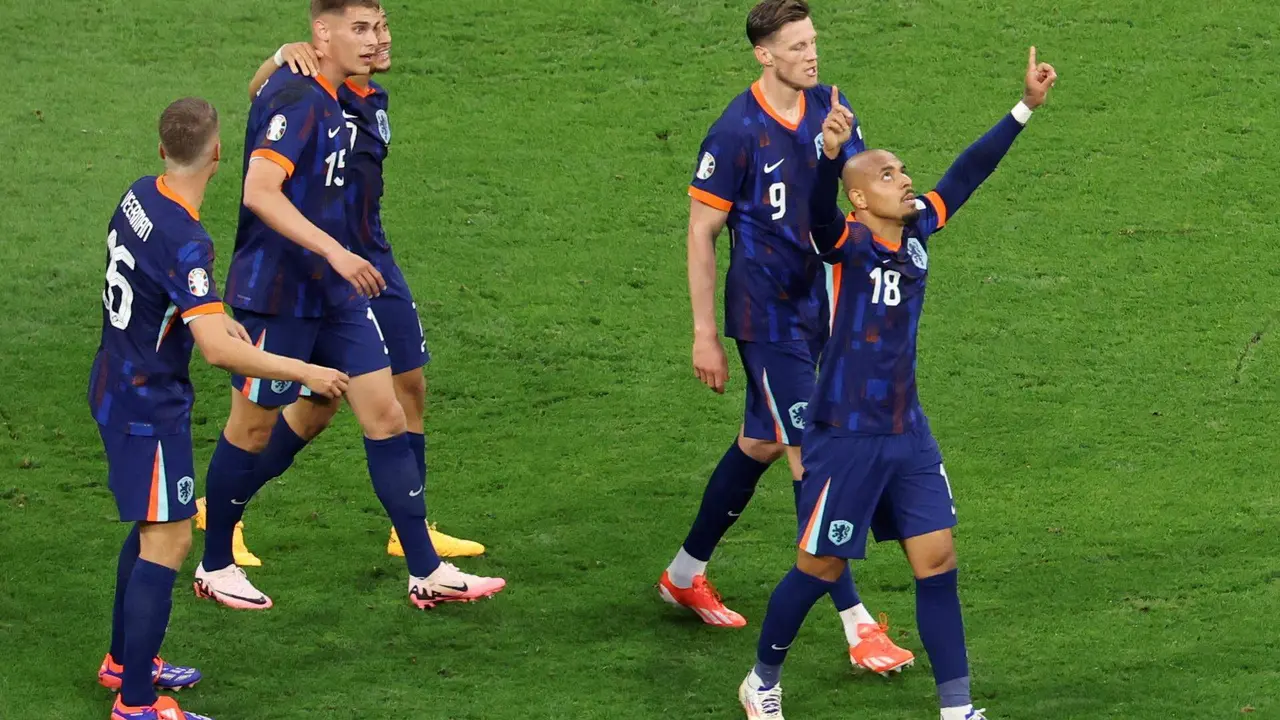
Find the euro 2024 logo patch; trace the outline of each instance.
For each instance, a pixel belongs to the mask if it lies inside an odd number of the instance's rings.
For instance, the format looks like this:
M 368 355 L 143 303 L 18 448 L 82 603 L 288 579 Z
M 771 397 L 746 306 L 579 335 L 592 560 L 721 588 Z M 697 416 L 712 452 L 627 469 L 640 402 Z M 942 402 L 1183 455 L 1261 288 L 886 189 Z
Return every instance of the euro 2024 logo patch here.
M 700 180 L 706 180 L 713 176 L 716 166 L 716 161 L 713 155 L 709 152 L 704 152 L 700 161 L 699 167 L 695 176 Z
M 830 523 L 828 531 L 828 539 L 834 544 L 838 546 L 842 545 L 848 542 L 853 536 L 854 526 L 849 522 L 842 520 L 837 520 Z
M 282 114 L 276 114 L 270 121 L 266 136 L 269 141 L 276 142 L 284 137 L 287 127 L 287 118 Z
M 177 483 L 177 487 L 178 499 L 182 505 L 186 505 L 190 503 L 194 494 L 194 479 L 189 476 L 183 476 Z
M 190 271 L 187 278 L 189 291 L 194 297 L 204 297 L 208 294 L 210 287 L 207 272 L 202 268 L 197 267 Z

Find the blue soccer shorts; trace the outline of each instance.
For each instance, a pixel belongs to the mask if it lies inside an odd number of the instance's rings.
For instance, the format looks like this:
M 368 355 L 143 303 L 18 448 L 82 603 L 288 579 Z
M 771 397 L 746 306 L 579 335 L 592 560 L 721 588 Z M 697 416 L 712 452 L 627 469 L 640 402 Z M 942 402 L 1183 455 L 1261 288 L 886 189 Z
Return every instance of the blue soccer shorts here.
M 330 310 L 323 318 L 301 318 L 288 315 L 268 315 L 233 308 L 236 319 L 243 324 L 258 348 L 268 352 L 339 370 L 354 378 L 389 367 L 389 351 L 382 339 L 373 311 L 365 301 Z M 279 380 L 266 380 L 232 375 L 232 387 L 256 404 L 268 408 L 280 407 L 293 403 L 298 397 L 302 387 L 297 383 Z
M 818 358 L 824 342 L 819 339 L 766 343 L 738 341 L 737 345 L 746 378 L 746 396 L 743 431 L 745 437 L 779 443 L 789 446 L 799 446 L 806 422 L 808 402 L 814 390 Z
M 384 294 L 370 300 L 370 306 L 386 347 L 392 372 L 396 375 L 421 369 L 431 360 L 416 304 L 411 297 L 400 293 Z
M 958 519 L 939 447 L 926 422 L 901 435 L 858 435 L 833 432 L 829 426 L 818 425 L 806 433 L 801 457 L 805 470 L 798 510 L 798 547 L 812 555 L 865 559 L 868 530 L 872 531 L 878 542 L 907 539 L 954 527 Z
M 108 463 L 108 485 L 115 498 L 120 519 L 124 522 L 174 522 L 188 519 L 196 515 L 193 447 L 190 432 L 168 435 L 132 435 L 116 429 L 98 425 Z

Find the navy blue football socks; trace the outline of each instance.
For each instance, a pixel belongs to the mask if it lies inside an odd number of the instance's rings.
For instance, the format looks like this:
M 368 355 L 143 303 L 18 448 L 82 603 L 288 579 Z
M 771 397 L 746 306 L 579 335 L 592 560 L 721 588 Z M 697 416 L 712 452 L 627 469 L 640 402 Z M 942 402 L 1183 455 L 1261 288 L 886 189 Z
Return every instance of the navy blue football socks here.
M 916 619 L 920 638 L 931 663 L 942 707 L 961 707 L 971 704 L 967 655 L 961 609 L 958 593 L 958 572 L 954 569 L 946 573 L 916 580 Z
M 267 482 L 284 474 L 293 463 L 296 455 L 308 445 L 308 441 L 303 439 L 296 434 L 286 421 L 283 413 L 281 412 L 273 429 L 267 445 L 257 457 L 257 465 L 255 469 L 255 480 L 259 483 L 253 492 L 261 488 Z M 247 498 L 236 498 L 241 501 Z
M 689 555 L 703 562 L 709 561 L 716 546 L 745 509 L 752 498 L 759 480 L 769 468 L 769 464 L 757 461 L 744 453 L 735 439 L 720 461 L 709 479 L 696 518 L 682 546 Z
M 206 474 L 206 535 L 202 565 L 206 571 L 215 571 L 233 564 L 232 538 L 235 526 L 243 516 L 245 504 L 266 481 L 258 484 L 256 468 L 259 455 L 248 452 L 232 445 L 223 434 L 219 439 Z
M 125 628 L 125 602 L 128 585 L 140 552 L 140 533 L 138 524 L 135 522 L 120 551 L 117 568 L 117 578 L 112 619 L 112 632 L 109 652 L 113 661 L 117 663 L 123 663 Z
M 175 570 L 138 558 L 129 579 L 125 598 L 124 617 L 124 641 L 123 658 L 117 658 L 124 666 L 121 693 L 122 703 L 136 707 L 151 706 L 157 699 L 152 674 L 154 658 L 158 656 L 168 625 L 172 604 L 172 593 L 177 574 Z
M 430 540 L 426 525 L 425 484 L 419 472 L 408 432 L 382 440 L 364 439 L 368 468 L 375 492 L 390 518 L 402 545 L 410 574 L 417 577 L 427 577 L 439 566 L 441 561 Z
M 794 566 L 775 588 L 770 598 L 758 645 L 755 673 L 765 683 L 765 687 L 776 685 L 780 679 L 781 667 L 808 613 L 819 599 L 830 592 L 834 584 L 803 572 Z

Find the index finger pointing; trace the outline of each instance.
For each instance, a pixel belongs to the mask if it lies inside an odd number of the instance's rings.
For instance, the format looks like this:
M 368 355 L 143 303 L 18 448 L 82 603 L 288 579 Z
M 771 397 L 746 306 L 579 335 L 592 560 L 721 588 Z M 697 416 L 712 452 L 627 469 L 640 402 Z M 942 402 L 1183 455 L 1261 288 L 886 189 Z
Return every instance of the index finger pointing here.
M 1037 66 L 1037 52 L 1035 46 L 1030 47 L 1029 55 L 1028 70 L 1034 70 Z
M 831 107 L 835 108 L 840 106 L 840 101 L 838 87 L 834 85 L 832 86 L 831 103 Z

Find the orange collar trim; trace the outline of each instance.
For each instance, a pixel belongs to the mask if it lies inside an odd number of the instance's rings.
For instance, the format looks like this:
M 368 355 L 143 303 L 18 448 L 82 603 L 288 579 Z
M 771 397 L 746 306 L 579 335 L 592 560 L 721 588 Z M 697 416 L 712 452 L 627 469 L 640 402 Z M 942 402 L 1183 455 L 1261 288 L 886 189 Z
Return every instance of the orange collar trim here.
M 751 91 L 757 102 L 768 115 L 788 130 L 794 131 L 798 129 L 800 121 L 804 118 L 806 110 L 805 94 L 801 91 L 798 106 L 798 116 L 796 122 L 790 122 L 786 120 L 770 105 L 765 96 L 759 80 L 751 85 Z
M 164 175 L 157 176 L 156 184 L 157 189 L 160 194 L 169 199 L 180 206 L 190 215 L 192 219 L 198 222 L 200 218 L 198 210 L 192 207 L 188 202 L 169 187 L 164 180 Z

